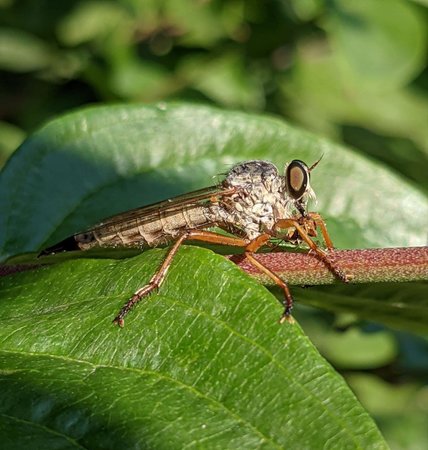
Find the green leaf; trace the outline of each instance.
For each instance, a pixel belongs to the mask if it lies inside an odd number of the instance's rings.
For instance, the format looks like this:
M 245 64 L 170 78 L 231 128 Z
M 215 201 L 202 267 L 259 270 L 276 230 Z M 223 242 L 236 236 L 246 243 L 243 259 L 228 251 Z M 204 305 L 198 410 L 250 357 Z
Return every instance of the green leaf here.
M 376 416 L 381 423 L 388 442 L 391 448 L 424 449 L 427 445 L 427 435 L 426 430 L 427 414 L 423 407 L 426 403 L 424 398 L 425 390 L 424 383 L 403 383 L 395 384 L 389 383 L 380 378 L 367 373 L 352 374 L 347 380 L 358 395 Z
M 113 2 L 95 1 L 88 1 L 83 3 L 79 3 L 59 24 L 57 28 L 57 34 L 60 41 L 64 44 L 69 46 L 73 46 L 104 37 L 116 31 L 120 25 L 125 25 L 129 27 L 130 21 L 125 8 L 119 4 Z
M 347 76 L 353 77 L 361 82 L 373 86 L 377 89 L 386 90 L 404 85 L 417 75 L 423 68 L 425 64 L 426 44 L 426 25 L 421 15 L 407 2 L 399 0 L 361 0 L 357 2 L 349 2 L 337 0 L 331 10 L 332 14 L 327 21 L 327 29 L 337 53 L 338 58 Z
M 323 4 L 320 0 L 291 0 L 291 6 L 293 11 L 300 20 L 309 22 L 318 16 L 322 10 Z
M 300 300 L 310 305 L 336 312 L 355 313 L 360 317 L 372 321 L 380 322 L 387 325 L 414 333 L 428 334 L 428 285 L 425 281 L 399 284 L 395 283 L 384 283 L 349 286 L 345 287 L 341 285 L 317 287 L 312 293 L 301 292 L 299 296 Z
M 127 260 L 76 260 L 0 279 L 1 316 L 0 323 L 0 389 L 1 439 L 8 439 L 8 449 L 21 448 L 27 438 L 22 432 L 32 435 L 32 448 L 181 448 L 188 446 L 208 448 L 321 448 L 333 440 L 339 448 L 387 448 L 370 417 L 366 414 L 342 379 L 317 352 L 297 325 L 280 326 L 277 322 L 282 308 L 265 288 L 250 279 L 228 260 L 205 249 L 186 247 L 181 250 L 169 273 L 167 282 L 158 293 L 148 298 L 129 315 L 123 329 L 113 326 L 111 321 L 118 309 L 134 290 L 149 278 L 165 254 L 165 250 L 155 250 Z M 186 267 L 187 276 L 183 276 L 181 267 Z
M 227 27 L 221 11 L 224 6 L 208 3 L 196 3 L 190 0 L 170 0 L 165 2 L 163 10 L 166 16 L 164 20 L 168 23 L 173 23 L 182 34 L 179 39 L 181 45 L 191 47 L 191 46 L 208 48 L 212 47 L 219 41 L 227 36 Z M 238 15 L 238 24 L 242 17 Z
M 1 138 L 0 143 L 0 168 L 10 155 L 23 141 L 25 137 L 25 132 L 21 129 L 7 122 L 0 121 L 0 134 Z
M 228 52 L 223 54 L 218 58 L 208 57 L 204 54 L 192 55 L 184 59 L 179 68 L 179 73 L 182 78 L 187 80 L 192 87 L 218 103 L 229 106 L 241 107 L 249 109 L 261 109 L 265 102 L 262 85 L 252 73 L 248 71 L 245 65 L 243 56 L 239 53 Z
M 224 111 L 203 106 L 180 104 L 161 104 L 152 106 L 131 105 L 89 108 L 54 120 L 28 139 L 12 157 L 0 175 L 0 261 L 22 253 L 36 251 L 115 213 L 157 201 L 218 182 L 214 175 L 224 173 L 236 162 L 251 159 L 269 159 L 281 168 L 284 163 L 296 158 L 312 163 L 324 154 L 323 160 L 313 173 L 312 183 L 318 198 L 317 210 L 326 218 L 335 245 L 340 248 L 353 248 L 420 245 L 426 244 L 426 218 L 428 214 L 428 198 L 392 173 L 348 149 L 294 128 L 275 118 Z
M 420 148 L 420 152 L 409 149 L 387 156 L 385 148 L 381 147 L 375 155 L 394 158 L 398 165 L 405 166 L 408 159 L 413 160 L 413 167 L 427 168 L 426 159 L 428 152 L 428 131 L 425 125 L 427 121 L 428 98 L 424 91 L 413 87 L 406 87 L 389 92 L 368 89 L 358 80 L 343 77 L 333 54 L 317 51 L 319 44 L 315 41 L 301 45 L 296 56 L 296 66 L 291 79 L 283 78 L 282 87 L 288 98 L 290 114 L 309 128 L 333 135 L 341 135 L 341 126 L 350 125 L 359 126 L 378 134 L 408 140 Z M 421 158 L 419 152 L 425 153 Z
M 322 335 L 318 336 L 317 347 L 322 354 L 337 368 L 348 370 L 369 370 L 384 366 L 393 362 L 397 355 L 397 346 L 392 332 L 383 330 L 380 330 L 376 332 L 368 333 L 358 327 L 352 327 L 345 331 L 340 333 L 332 330 L 331 327 Z
M 51 63 L 53 59 L 54 53 L 50 46 L 37 37 L 24 31 L 6 28 L 0 28 L 0 69 L 21 73 L 23 72 L 39 70 L 47 68 Z

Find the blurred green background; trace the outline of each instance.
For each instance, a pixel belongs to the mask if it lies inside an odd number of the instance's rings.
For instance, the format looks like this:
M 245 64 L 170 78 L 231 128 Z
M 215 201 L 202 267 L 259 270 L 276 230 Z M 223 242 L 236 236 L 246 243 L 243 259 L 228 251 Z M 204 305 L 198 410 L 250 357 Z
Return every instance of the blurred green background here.
M 89 103 L 123 102 L 148 102 L 177 99 L 215 104 L 221 107 L 275 114 L 316 133 L 347 144 L 398 173 L 428 196 L 428 71 L 427 66 L 428 0 L 265 0 L 132 0 L 108 1 L 0 0 L 0 167 L 27 135 L 53 116 Z M 351 317 L 336 317 L 301 307 L 298 318 L 320 350 L 344 375 L 363 403 L 372 413 L 393 449 L 428 449 L 428 342 L 426 338 L 413 336 L 367 323 L 356 325 Z

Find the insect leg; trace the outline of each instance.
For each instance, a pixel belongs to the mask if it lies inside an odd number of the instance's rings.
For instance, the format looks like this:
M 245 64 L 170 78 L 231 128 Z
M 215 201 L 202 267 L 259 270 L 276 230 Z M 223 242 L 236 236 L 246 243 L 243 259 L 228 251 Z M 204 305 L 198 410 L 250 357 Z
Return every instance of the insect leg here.
M 328 269 L 342 281 L 346 283 L 350 281 L 347 275 L 341 268 L 337 266 L 332 255 L 328 253 L 319 247 L 310 237 L 304 229 L 297 220 L 293 219 L 279 219 L 275 225 L 275 229 L 281 229 L 293 227 L 297 230 L 302 239 L 307 243 L 311 251 L 315 252 L 319 259 L 326 265 Z M 328 236 L 327 247 L 331 241 Z
M 332 241 L 327 230 L 327 228 L 324 220 L 320 214 L 315 212 L 311 212 L 307 214 L 309 215 L 308 216 L 315 221 L 316 225 L 320 228 L 323 238 L 328 250 L 333 250 L 334 248 Z
M 293 299 L 287 284 L 281 278 L 268 268 L 257 260 L 254 256 L 254 253 L 268 241 L 271 236 L 267 234 L 262 235 L 257 237 L 246 246 L 245 255 L 249 262 L 257 268 L 263 273 L 270 277 L 284 292 L 284 298 L 283 302 L 284 308 L 284 312 L 280 319 L 280 324 L 286 321 L 290 323 L 294 323 L 294 319 L 292 318 L 291 313 L 293 306 Z
M 127 314 L 141 299 L 149 294 L 160 286 L 164 280 L 173 259 L 182 243 L 187 240 L 195 240 L 226 245 L 244 247 L 248 246 L 248 240 L 236 237 L 230 237 L 207 231 L 191 230 L 182 234 L 175 242 L 169 251 L 166 257 L 159 268 L 150 280 L 148 284 L 137 290 L 134 294 L 122 308 L 113 321 L 113 323 L 123 327 L 124 323 L 124 318 Z

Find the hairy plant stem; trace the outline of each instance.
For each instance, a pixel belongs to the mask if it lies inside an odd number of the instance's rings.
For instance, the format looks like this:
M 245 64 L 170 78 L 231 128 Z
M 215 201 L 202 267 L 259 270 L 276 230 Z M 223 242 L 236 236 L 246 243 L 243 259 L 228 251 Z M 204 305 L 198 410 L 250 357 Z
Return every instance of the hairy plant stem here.
M 349 276 L 351 283 L 400 282 L 428 280 L 428 247 L 366 249 L 358 250 L 337 250 L 330 252 L 331 258 L 336 266 L 340 267 Z M 314 254 L 285 252 L 259 253 L 256 256 L 259 261 L 277 274 L 291 285 L 312 285 L 331 284 L 335 281 L 335 277 L 325 265 Z M 241 255 L 229 255 L 229 259 L 237 264 L 243 270 L 263 283 L 269 285 L 273 284 L 272 280 L 252 265 Z

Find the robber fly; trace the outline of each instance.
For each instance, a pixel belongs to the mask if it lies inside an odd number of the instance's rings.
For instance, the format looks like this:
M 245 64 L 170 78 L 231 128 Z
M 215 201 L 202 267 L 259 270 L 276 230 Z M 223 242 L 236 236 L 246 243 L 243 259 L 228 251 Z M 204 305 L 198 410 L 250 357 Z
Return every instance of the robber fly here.
M 164 244 L 173 243 L 162 264 L 147 284 L 136 291 L 119 312 L 113 322 L 121 327 L 128 312 L 143 298 L 161 286 L 176 253 L 185 240 L 199 241 L 243 248 L 245 258 L 262 272 L 268 276 L 284 291 L 284 311 L 279 322 L 293 321 L 291 315 L 293 300 L 286 282 L 267 267 L 259 262 L 255 255 L 258 249 L 269 244 L 273 237 L 296 243 L 305 242 L 311 252 L 316 256 L 340 279 L 346 282 L 348 277 L 335 263 L 332 255 L 333 245 L 323 220 L 319 214 L 307 211 L 308 200 L 315 197 L 310 184 L 310 173 L 320 161 L 309 167 L 301 160 L 293 160 L 285 166 L 284 175 L 279 174 L 277 167 L 268 161 L 255 160 L 237 164 L 227 174 L 224 180 L 219 184 L 152 205 L 132 210 L 109 218 L 88 230 L 74 235 L 42 251 L 41 255 L 52 254 L 64 251 L 85 250 L 97 247 L 153 247 Z M 311 239 L 317 235 L 317 228 L 321 231 L 326 249 L 321 248 Z M 213 226 L 229 232 L 228 236 L 209 231 Z

